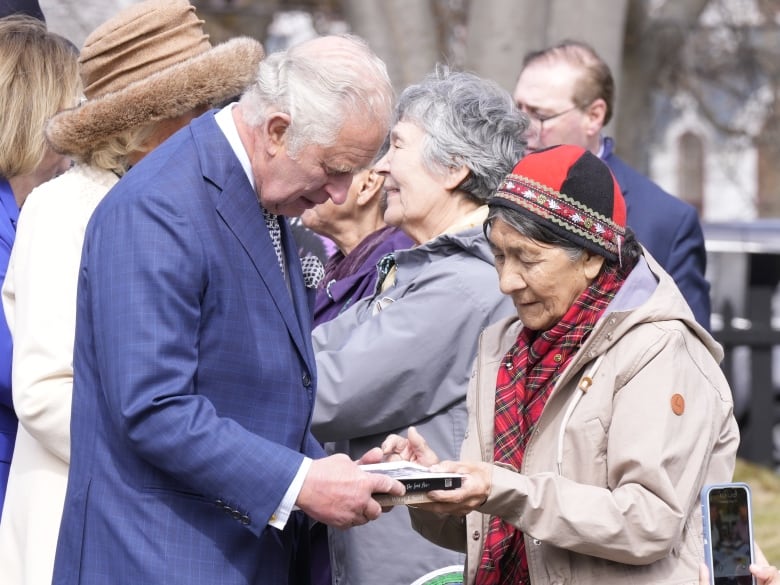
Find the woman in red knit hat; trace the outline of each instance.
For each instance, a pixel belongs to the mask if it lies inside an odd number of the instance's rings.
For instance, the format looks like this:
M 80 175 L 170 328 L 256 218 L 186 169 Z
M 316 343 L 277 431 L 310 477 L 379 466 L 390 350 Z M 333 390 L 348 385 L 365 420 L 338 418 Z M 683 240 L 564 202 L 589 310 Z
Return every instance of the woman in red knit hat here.
M 697 583 L 703 552 L 699 494 L 703 484 L 731 481 L 739 438 L 729 386 L 719 367 L 722 349 L 698 323 L 673 280 L 643 249 L 626 226 L 626 205 L 611 171 L 594 155 L 577 146 L 557 146 L 527 155 L 512 169 L 490 202 L 485 228 L 495 259 L 501 291 L 512 298 L 517 314 L 488 328 L 482 335 L 469 393 L 469 426 L 459 462 L 441 462 L 419 433 L 410 428 L 407 439 L 392 435 L 383 444 L 384 457 L 408 459 L 465 475 L 461 489 L 429 493 L 435 503 L 411 511 L 414 528 L 440 545 L 467 551 L 465 583 L 483 585 L 558 583 L 597 584 L 657 584 Z

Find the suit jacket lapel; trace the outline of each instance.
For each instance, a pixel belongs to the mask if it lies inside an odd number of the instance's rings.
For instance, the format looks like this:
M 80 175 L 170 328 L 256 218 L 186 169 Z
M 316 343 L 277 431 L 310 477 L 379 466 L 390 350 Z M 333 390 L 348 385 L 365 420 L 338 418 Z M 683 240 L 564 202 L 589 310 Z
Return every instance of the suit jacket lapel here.
M 278 263 L 275 251 L 256 194 L 228 143 L 211 115 L 207 115 L 194 121 L 192 126 L 193 134 L 198 142 L 204 176 L 222 191 L 216 202 L 216 211 L 242 245 L 265 284 L 294 341 L 303 357 L 312 368 L 313 360 L 310 344 L 306 342 L 303 334 L 305 324 L 300 321 Z M 285 241 L 288 265 L 295 278 L 292 288 L 299 295 L 303 287 L 299 261 L 295 258 L 297 264 L 291 264 L 290 254 L 296 252 L 295 245 Z

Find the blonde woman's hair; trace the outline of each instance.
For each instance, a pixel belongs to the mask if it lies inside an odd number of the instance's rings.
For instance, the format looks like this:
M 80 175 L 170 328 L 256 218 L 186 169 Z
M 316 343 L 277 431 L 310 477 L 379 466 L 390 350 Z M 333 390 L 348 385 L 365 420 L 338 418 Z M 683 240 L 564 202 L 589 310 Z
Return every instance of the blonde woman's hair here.
M 143 125 L 131 128 L 117 135 L 111 137 L 93 148 L 83 157 L 75 155 L 72 157 L 79 162 L 113 172 L 120 177 L 126 173 L 130 166 L 130 155 L 139 152 L 148 153 L 152 148 L 147 146 L 150 139 L 156 130 L 158 122 L 151 122 Z
M 78 49 L 62 36 L 49 32 L 43 22 L 28 16 L 14 15 L 0 19 L 0 110 L 2 117 L 0 128 L 0 176 L 7 179 L 31 173 L 39 166 L 46 152 L 44 129 L 47 120 L 62 109 L 73 107 L 82 92 L 77 63 Z

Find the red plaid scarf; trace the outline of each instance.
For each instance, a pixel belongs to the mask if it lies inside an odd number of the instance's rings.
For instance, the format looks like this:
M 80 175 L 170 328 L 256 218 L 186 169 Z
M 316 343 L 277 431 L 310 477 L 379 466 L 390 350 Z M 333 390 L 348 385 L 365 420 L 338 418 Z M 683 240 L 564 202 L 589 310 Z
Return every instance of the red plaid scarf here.
M 583 292 L 558 323 L 552 329 L 540 333 L 523 327 L 516 342 L 503 359 L 497 374 L 494 461 L 512 464 L 518 470 L 522 468 L 524 452 L 529 439 L 560 374 L 588 336 L 624 281 L 615 268 L 606 267 L 587 289 Z M 523 535 L 516 527 L 493 515 L 490 520 L 489 528 L 476 578 L 476 585 L 520 585 L 531 584 Z

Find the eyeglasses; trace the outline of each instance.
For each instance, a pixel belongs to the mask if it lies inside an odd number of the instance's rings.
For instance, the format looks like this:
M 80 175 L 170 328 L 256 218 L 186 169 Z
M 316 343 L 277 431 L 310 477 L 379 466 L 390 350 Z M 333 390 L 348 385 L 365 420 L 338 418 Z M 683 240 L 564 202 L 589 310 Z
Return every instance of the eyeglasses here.
M 541 133 L 544 123 L 557 118 L 561 117 L 566 114 L 579 108 L 575 105 L 563 111 L 554 114 L 548 115 L 542 115 L 535 111 L 529 111 L 525 108 L 522 108 L 523 110 L 532 122 L 537 122 Z

